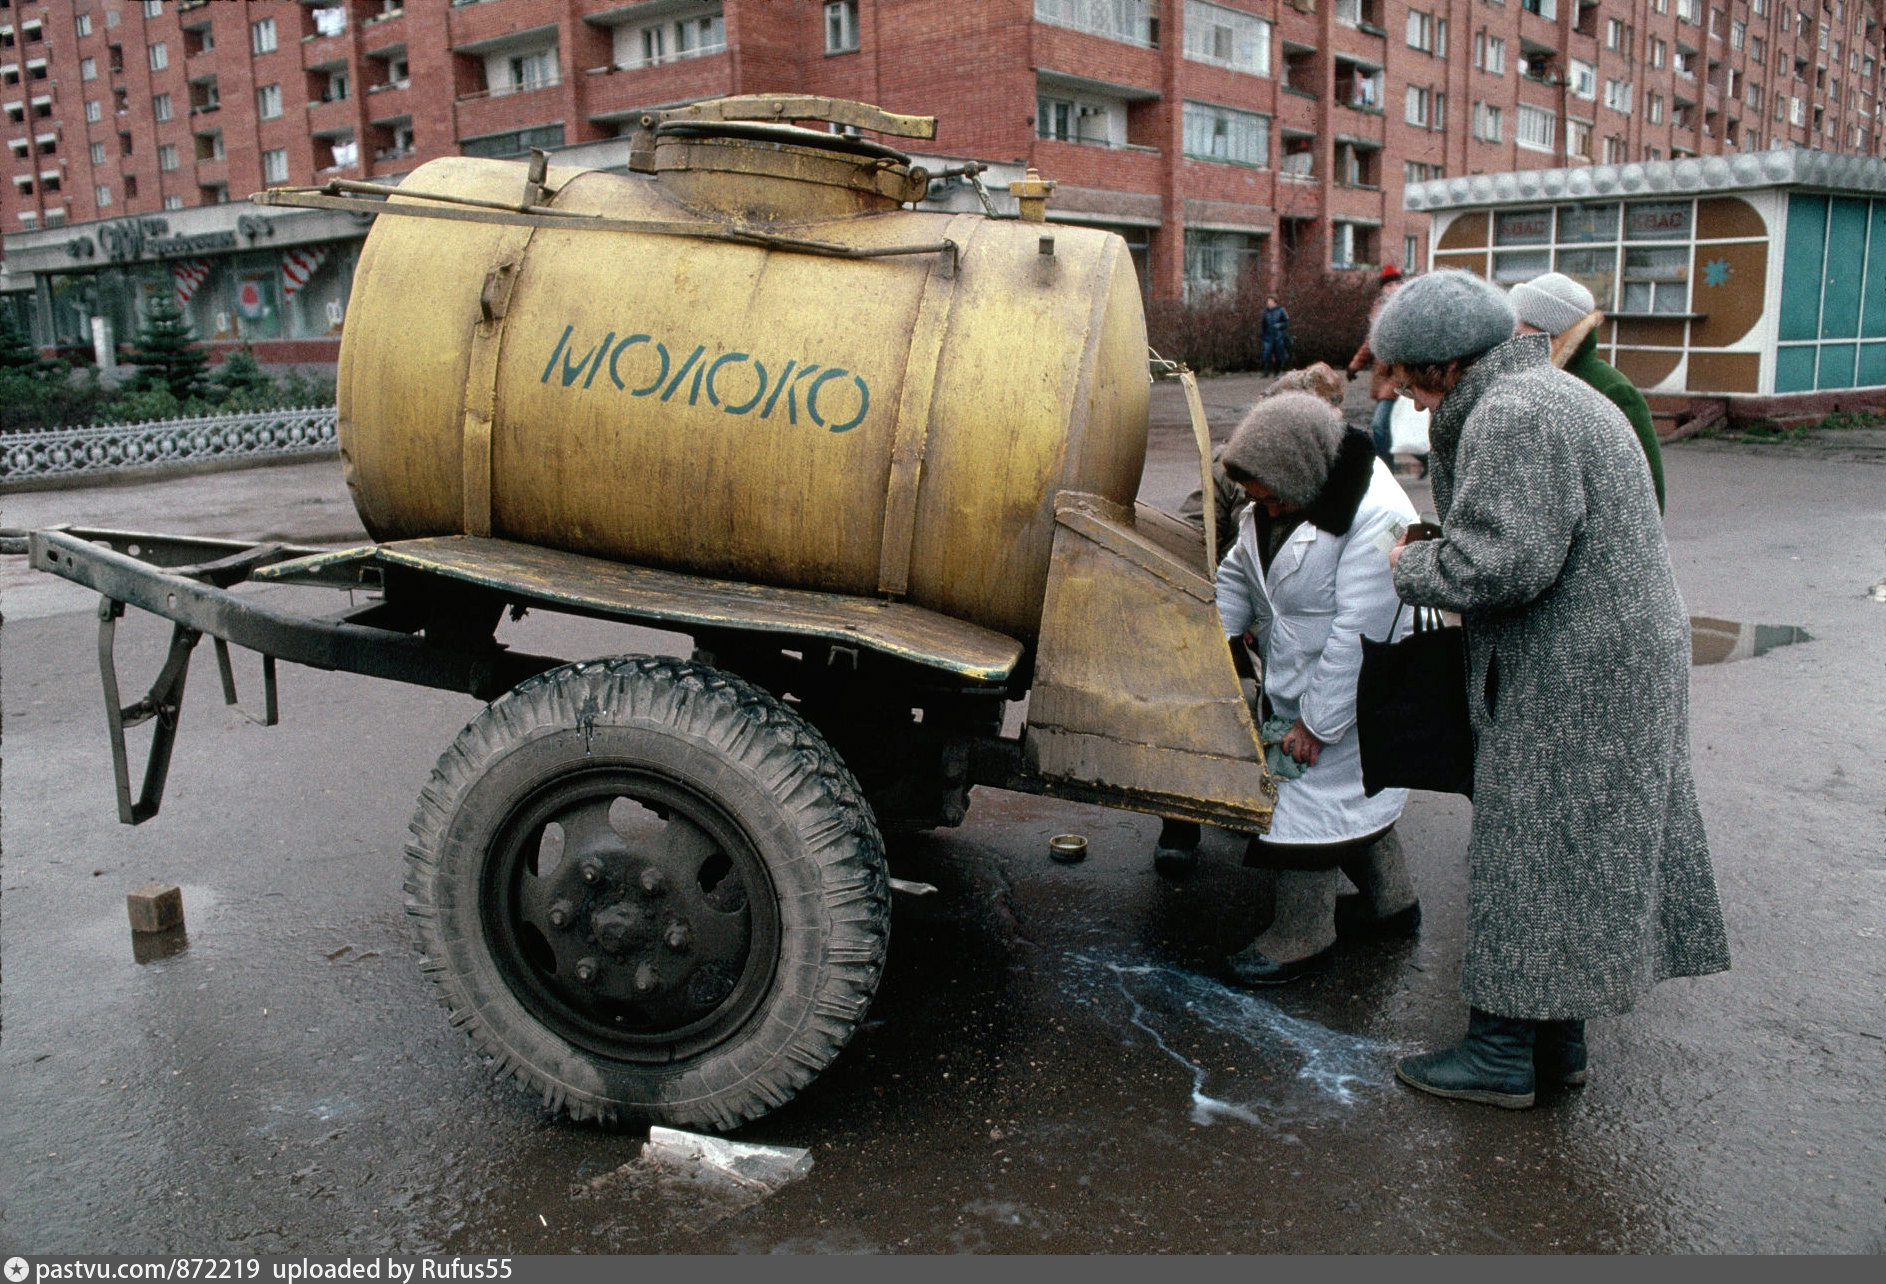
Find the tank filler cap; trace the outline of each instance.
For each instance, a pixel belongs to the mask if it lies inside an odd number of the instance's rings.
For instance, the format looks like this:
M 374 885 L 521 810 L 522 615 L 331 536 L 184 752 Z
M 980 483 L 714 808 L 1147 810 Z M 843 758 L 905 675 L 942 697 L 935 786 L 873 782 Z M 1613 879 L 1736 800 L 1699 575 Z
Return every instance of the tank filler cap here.
M 688 121 L 669 120 L 658 124 L 653 131 L 656 138 L 731 139 L 766 142 L 835 152 L 909 166 L 912 157 L 893 148 L 857 136 L 809 129 L 795 125 L 756 121 Z

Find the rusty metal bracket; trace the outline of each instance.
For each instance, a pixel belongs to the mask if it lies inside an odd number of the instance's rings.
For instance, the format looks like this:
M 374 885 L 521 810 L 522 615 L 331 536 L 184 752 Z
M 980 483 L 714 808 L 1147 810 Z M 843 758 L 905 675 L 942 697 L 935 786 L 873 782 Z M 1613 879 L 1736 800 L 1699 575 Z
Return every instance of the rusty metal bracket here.
M 167 658 L 148 694 L 134 705 L 122 706 L 114 656 L 116 620 L 124 613 L 125 603 L 103 596 L 99 608 L 98 656 L 103 685 L 120 821 L 134 826 L 158 814 L 172 756 L 190 656 L 202 633 L 182 623 L 176 624 Z M 154 719 L 155 724 L 139 796 L 134 800 L 131 793 L 126 729 Z
M 228 645 L 224 638 L 212 638 L 220 673 L 225 703 L 248 721 L 266 727 L 278 726 L 279 714 L 276 662 L 274 656 L 263 653 L 264 714 L 259 718 L 242 707 L 239 702 Z

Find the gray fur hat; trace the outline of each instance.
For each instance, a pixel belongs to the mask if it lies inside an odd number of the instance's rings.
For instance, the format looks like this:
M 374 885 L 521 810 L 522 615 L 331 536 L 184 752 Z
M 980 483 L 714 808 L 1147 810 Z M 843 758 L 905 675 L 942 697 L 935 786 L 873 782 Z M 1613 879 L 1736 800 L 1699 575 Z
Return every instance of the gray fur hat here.
M 1551 272 L 1515 286 L 1508 297 L 1519 320 L 1555 337 L 1576 324 L 1596 308 L 1594 296 L 1586 287 L 1562 273 Z
M 1514 308 L 1500 288 L 1474 274 L 1456 268 L 1427 273 L 1401 286 L 1388 300 L 1374 322 L 1369 338 L 1371 353 L 1378 363 L 1412 366 L 1439 365 L 1476 356 L 1513 337 L 1516 323 Z
M 1301 508 L 1312 505 L 1322 493 L 1346 431 L 1341 413 L 1327 402 L 1307 392 L 1285 392 L 1262 399 L 1254 405 L 1234 431 L 1220 458 L 1226 472 L 1234 481 L 1257 480 L 1280 499 Z

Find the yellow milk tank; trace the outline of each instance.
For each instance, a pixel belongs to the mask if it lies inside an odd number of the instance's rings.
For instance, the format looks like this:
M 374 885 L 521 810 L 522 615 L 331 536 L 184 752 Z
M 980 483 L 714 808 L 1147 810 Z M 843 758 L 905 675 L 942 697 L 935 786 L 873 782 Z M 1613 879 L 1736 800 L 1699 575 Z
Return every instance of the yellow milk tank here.
M 1134 266 L 1120 237 L 1074 226 L 908 210 L 925 177 L 887 148 L 855 147 L 793 126 L 665 130 L 657 134 L 652 175 L 551 169 L 531 202 L 524 164 L 463 158 L 431 161 L 405 180 L 405 191 L 608 219 L 603 229 L 380 216 L 361 256 L 341 350 L 340 433 L 348 483 L 367 529 L 381 541 L 467 531 L 722 579 L 903 600 L 1032 641 L 1038 629 L 1059 491 L 1081 491 L 1131 505 L 1144 461 L 1148 396 L 1144 318 Z M 860 259 L 787 247 L 768 237 L 855 251 L 954 246 Z

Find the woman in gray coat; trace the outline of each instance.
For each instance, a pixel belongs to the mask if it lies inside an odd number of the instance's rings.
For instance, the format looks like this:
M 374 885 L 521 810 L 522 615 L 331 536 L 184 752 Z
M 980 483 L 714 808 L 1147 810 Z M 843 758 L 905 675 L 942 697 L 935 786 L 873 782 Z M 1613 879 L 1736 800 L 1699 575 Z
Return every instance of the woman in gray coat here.
M 1431 475 L 1441 537 L 1394 548 L 1394 585 L 1403 601 L 1460 613 L 1469 655 L 1468 703 L 1476 740 L 1474 808 L 1469 853 L 1469 917 L 1460 989 L 1472 1007 L 1467 1038 L 1453 1049 L 1403 1060 L 1397 1077 L 1424 1092 L 1513 1108 L 1531 1106 L 1536 1088 L 1585 1082 L 1584 1020 L 1626 1012 L 1664 977 L 1709 975 L 1729 967 L 1726 936 L 1690 767 L 1688 713 L 1689 627 L 1671 565 L 1648 472 L 1627 419 L 1602 394 L 1552 366 L 1545 335 L 1514 336 L 1515 314 L 1498 288 L 1468 273 L 1447 270 L 1416 279 L 1391 298 L 1373 327 L 1369 346 L 1421 408 L 1431 410 Z

